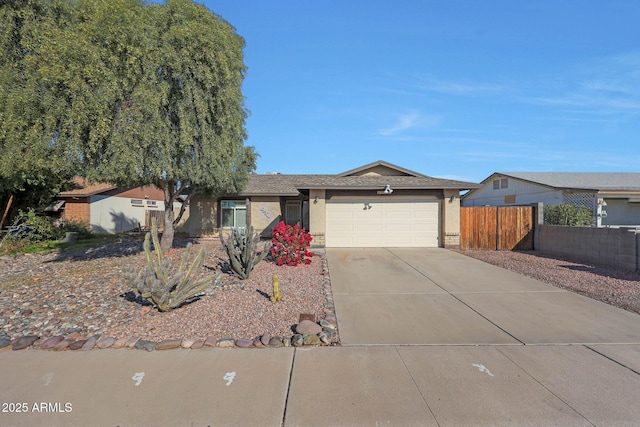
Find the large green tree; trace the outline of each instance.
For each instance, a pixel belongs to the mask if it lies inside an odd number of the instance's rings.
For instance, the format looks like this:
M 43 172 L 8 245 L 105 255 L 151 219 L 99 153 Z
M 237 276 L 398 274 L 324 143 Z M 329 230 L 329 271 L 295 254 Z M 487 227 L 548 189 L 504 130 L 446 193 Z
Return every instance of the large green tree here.
M 46 10 L 41 16 L 36 13 L 32 42 L 28 46 L 22 74 L 25 81 L 17 92 L 26 103 L 25 113 L 36 126 L 25 125 L 23 132 L 33 139 L 40 135 L 46 146 L 90 179 L 111 182 L 124 188 L 152 183 L 164 191 L 165 219 L 161 248 L 168 250 L 172 245 L 175 223 L 173 207 L 179 196 L 186 196 L 187 202 L 196 193 L 220 194 L 240 191 L 246 182 L 249 172 L 255 168 L 256 155 L 253 148 L 244 145 L 246 115 L 241 88 L 246 69 L 243 60 L 244 41 L 227 22 L 204 7 L 189 0 L 169 0 L 162 4 L 146 4 L 139 0 L 56 0 L 49 2 L 38 0 L 15 0 L 16 3 L 32 3 Z M 13 131 L 12 140 L 4 144 L 16 145 L 20 132 Z
M 49 110 L 51 99 L 44 89 L 44 85 L 30 72 L 38 57 L 42 29 L 49 26 L 64 26 L 70 10 L 67 3 L 45 2 L 37 0 L 6 0 L 0 8 L 0 205 L 5 213 L 10 204 L 20 207 L 43 207 L 72 175 L 75 166 L 66 155 L 56 149 L 55 138 Z

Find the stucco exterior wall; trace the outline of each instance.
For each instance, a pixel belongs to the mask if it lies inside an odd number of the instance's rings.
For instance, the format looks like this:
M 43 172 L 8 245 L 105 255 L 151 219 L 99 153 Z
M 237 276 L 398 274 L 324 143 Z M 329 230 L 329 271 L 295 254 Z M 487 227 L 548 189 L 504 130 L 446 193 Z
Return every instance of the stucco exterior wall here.
M 458 190 L 444 190 L 444 198 L 441 202 L 441 233 L 440 246 L 447 248 L 459 248 L 460 242 L 460 198 Z
M 270 197 L 251 197 L 251 203 L 250 223 L 254 228 L 254 230 L 260 233 L 261 237 L 266 238 L 271 237 L 271 230 L 276 227 L 278 223 L 282 220 L 282 212 L 280 198 L 276 196 Z
M 164 210 L 164 202 L 160 201 L 146 200 L 142 199 L 142 206 L 133 206 L 130 198 L 116 197 L 112 197 L 101 195 L 90 196 L 90 201 L 89 205 L 91 230 L 97 233 L 108 234 L 126 232 L 145 224 L 145 210 Z M 151 204 L 155 201 L 155 205 Z
M 217 234 L 218 230 L 217 226 L 218 222 L 217 217 L 217 200 L 210 198 L 196 196 L 190 200 L 189 206 L 186 209 L 181 220 L 176 227 L 176 232 L 183 233 L 191 237 L 213 236 Z M 177 212 L 179 211 L 174 208 Z
M 326 191 L 323 189 L 311 189 L 309 195 L 309 231 L 313 237 L 312 244 L 322 246 L 325 244 L 326 223 Z
M 494 206 L 527 205 L 533 203 L 541 202 L 545 204 L 554 205 L 560 204 L 565 200 L 562 191 L 553 189 L 545 186 L 527 182 L 512 178 L 508 178 L 508 188 L 493 189 L 493 179 L 484 184 L 481 188 L 475 190 L 467 196 L 463 198 L 462 206 L 466 207 L 481 206 Z
M 631 203 L 626 199 L 617 199 L 604 197 L 604 199 L 607 204 L 604 208 L 608 215 L 601 220 L 603 226 L 609 225 L 624 226 L 640 226 L 640 203 Z

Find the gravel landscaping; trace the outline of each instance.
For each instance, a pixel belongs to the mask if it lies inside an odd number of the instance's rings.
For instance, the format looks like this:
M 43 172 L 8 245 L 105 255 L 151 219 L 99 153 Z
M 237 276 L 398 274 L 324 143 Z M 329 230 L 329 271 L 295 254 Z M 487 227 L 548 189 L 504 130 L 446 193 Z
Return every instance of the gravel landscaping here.
M 569 290 L 623 309 L 640 314 L 640 272 L 623 270 L 589 263 L 583 263 L 564 259 L 545 257 L 534 251 L 519 252 L 513 251 L 466 250 L 459 252 L 465 255 L 533 278 L 560 288 Z
M 38 336 L 41 344 L 49 337 L 64 337 L 69 342 L 85 340 L 93 336 L 111 337 L 122 344 L 132 337 L 151 342 L 188 339 L 194 343 L 215 342 L 225 338 L 232 338 L 246 344 L 259 337 L 291 338 L 302 314 L 309 314 L 318 322 L 326 318 L 335 324 L 328 273 L 323 251 L 316 251 L 311 264 L 294 267 L 278 266 L 266 260 L 257 265 L 249 279 L 242 281 L 228 271 L 226 256 L 218 239 L 195 241 L 192 250 L 192 258 L 202 245 L 206 251 L 204 274 L 211 277 L 213 283 L 198 300 L 170 312 L 160 313 L 148 306 L 137 295 L 130 284 L 123 281 L 123 266 L 132 265 L 141 270 L 146 264 L 141 235 L 95 248 L 70 252 L 25 255 L 0 257 L 0 341 L 27 336 Z M 272 303 L 269 299 L 272 293 L 272 274 L 278 274 L 282 302 Z M 187 241 L 176 239 L 174 243 L 176 264 L 185 248 Z M 338 342 L 336 334 L 331 342 Z

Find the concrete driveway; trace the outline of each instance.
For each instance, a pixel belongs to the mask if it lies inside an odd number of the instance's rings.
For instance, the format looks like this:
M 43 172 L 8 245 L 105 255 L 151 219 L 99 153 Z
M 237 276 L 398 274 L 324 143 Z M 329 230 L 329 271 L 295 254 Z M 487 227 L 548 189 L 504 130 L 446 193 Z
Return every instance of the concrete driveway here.
M 444 249 L 388 248 L 370 248 L 340 249 L 327 249 L 327 254 L 342 345 L 447 345 L 598 344 L 640 344 L 640 323 L 637 315 L 489 264 Z

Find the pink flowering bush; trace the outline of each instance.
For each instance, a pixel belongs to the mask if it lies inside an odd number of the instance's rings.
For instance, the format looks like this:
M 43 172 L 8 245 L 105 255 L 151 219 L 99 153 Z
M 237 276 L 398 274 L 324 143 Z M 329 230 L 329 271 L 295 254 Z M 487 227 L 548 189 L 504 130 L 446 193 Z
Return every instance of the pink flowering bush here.
M 281 221 L 272 231 L 273 236 L 272 241 L 271 253 L 277 266 L 283 265 L 296 266 L 300 264 L 310 264 L 313 254 L 308 250 L 312 239 L 311 235 L 303 228 L 298 223 L 294 226 L 287 225 Z

